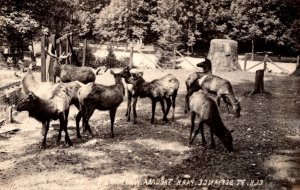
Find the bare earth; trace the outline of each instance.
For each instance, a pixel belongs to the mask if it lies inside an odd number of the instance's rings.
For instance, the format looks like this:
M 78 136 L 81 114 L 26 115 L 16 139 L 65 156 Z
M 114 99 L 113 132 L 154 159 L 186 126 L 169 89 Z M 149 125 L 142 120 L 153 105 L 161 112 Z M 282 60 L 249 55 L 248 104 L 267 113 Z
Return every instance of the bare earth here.
M 0 189 L 221 189 L 261 189 L 300 188 L 300 95 L 300 78 L 265 74 L 265 88 L 271 95 L 244 96 L 252 90 L 255 74 L 244 72 L 218 73 L 218 75 L 227 79 L 232 82 L 237 97 L 242 99 L 242 117 L 238 118 L 228 115 L 225 106 L 221 103 L 221 113 L 226 126 L 231 129 L 235 129 L 233 133 L 235 153 L 228 153 L 220 141 L 216 139 L 216 149 L 212 149 L 209 144 L 205 146 L 201 144 L 200 135 L 190 148 L 188 142 L 190 123 L 190 115 L 183 112 L 185 88 L 184 81 L 190 71 L 184 70 L 145 70 L 144 76 L 146 80 L 151 80 L 172 72 L 181 81 L 175 116 L 175 122 L 166 125 L 161 122 L 162 116 L 160 106 L 157 106 L 155 125 L 150 125 L 151 104 L 149 99 L 140 99 L 137 106 L 138 118 L 137 126 L 125 119 L 126 99 L 118 109 L 115 127 L 115 138 L 110 138 L 110 122 L 108 112 L 96 111 L 89 122 L 96 137 L 92 138 L 86 133 L 81 140 L 76 138 L 74 116 L 77 112 L 76 108 L 71 108 L 69 127 L 69 134 L 75 146 L 69 147 L 62 141 L 56 145 L 58 121 L 52 121 L 47 140 L 47 149 L 41 150 L 39 146 L 42 139 L 41 124 L 29 117 L 26 112 L 19 113 L 15 118 L 16 123 L 3 125 L 0 131 Z M 108 73 L 98 76 L 97 82 L 105 84 L 112 84 L 112 76 Z M 19 127 L 20 131 L 8 133 L 2 132 Z M 206 127 L 206 136 L 209 143 L 210 137 Z

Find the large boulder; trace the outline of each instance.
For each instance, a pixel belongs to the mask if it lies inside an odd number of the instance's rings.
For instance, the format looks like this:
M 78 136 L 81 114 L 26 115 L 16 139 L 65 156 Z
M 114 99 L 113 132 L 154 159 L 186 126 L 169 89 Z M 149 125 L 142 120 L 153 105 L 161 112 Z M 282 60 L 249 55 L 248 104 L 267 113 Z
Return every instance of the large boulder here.
M 210 59 L 212 63 L 212 72 L 225 71 L 230 71 L 241 70 L 241 68 L 238 62 L 238 53 L 237 55 L 238 48 L 238 44 L 236 41 L 227 39 L 212 39 L 210 43 L 210 47 L 208 57 L 208 59 Z

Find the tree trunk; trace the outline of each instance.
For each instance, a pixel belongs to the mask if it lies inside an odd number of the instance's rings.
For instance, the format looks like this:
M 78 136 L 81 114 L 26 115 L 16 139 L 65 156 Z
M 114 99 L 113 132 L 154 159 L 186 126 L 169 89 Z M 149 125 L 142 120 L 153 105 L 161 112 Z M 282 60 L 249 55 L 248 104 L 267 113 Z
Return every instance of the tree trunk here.
M 252 48 L 251 61 L 255 60 L 254 59 L 254 39 L 251 40 L 252 46 Z
M 264 70 L 262 69 L 258 70 L 257 69 L 256 74 L 254 88 L 254 89 L 251 93 L 251 94 L 264 93 L 265 93 L 264 86 Z
M 220 71 L 229 71 L 241 70 L 241 68 L 238 62 L 238 57 L 237 52 L 238 48 L 238 44 L 237 42 L 233 40 L 223 39 L 213 39 L 210 43 L 209 53 L 208 55 L 208 59 L 210 59 L 212 63 L 212 72 L 214 73 Z
M 297 56 L 297 65 L 295 71 L 290 75 L 295 76 L 300 76 L 300 69 L 299 56 Z

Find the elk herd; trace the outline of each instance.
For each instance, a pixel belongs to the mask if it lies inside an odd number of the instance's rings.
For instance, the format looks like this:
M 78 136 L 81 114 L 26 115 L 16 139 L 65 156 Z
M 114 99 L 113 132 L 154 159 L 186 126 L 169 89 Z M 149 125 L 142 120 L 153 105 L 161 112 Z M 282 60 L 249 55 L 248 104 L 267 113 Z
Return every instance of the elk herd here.
M 151 99 L 152 107 L 151 124 L 154 123 L 156 104 L 159 101 L 162 111 L 162 119 L 164 123 L 169 123 L 168 114 L 172 105 L 172 121 L 174 121 L 176 99 L 180 82 L 174 75 L 168 74 L 160 78 L 148 82 L 143 77 L 143 72 L 128 68 L 123 68 L 122 71 L 117 73 L 111 70 L 115 83 L 109 86 L 95 83 L 96 76 L 101 70 L 106 72 L 107 68 L 99 68 L 97 71 L 89 67 L 77 67 L 70 65 L 64 65 L 59 61 L 68 57 L 69 55 L 58 56 L 49 54 L 57 60 L 54 66 L 55 76 L 60 78 L 60 82 L 56 83 L 48 82 L 38 82 L 35 78 L 31 69 L 22 68 L 23 72 L 21 84 L 22 91 L 25 95 L 24 100 L 16 106 L 17 111 L 28 111 L 29 115 L 42 123 L 44 135 L 41 147 L 46 148 L 46 138 L 51 120 L 59 120 L 60 126 L 59 133 L 57 139 L 58 143 L 61 138 L 61 132 L 64 131 L 65 135 L 65 142 L 72 147 L 72 143 L 67 130 L 68 125 L 69 109 L 72 104 L 79 110 L 76 116 L 76 127 L 77 137 L 81 139 L 80 128 L 80 123 L 82 123 L 82 131 L 88 131 L 92 137 L 93 133 L 89 121 L 95 110 L 109 111 L 111 130 L 111 137 L 114 137 L 114 124 L 117 110 L 125 97 L 125 89 L 127 92 L 127 107 L 126 112 L 127 120 L 131 121 L 131 109 L 133 113 L 133 123 L 137 124 L 137 114 L 136 107 L 138 99 L 147 97 Z M 199 132 L 201 131 L 202 141 L 206 145 L 203 128 L 205 124 L 209 126 L 211 137 L 211 146 L 215 148 L 214 135 L 216 135 L 224 145 L 229 152 L 233 151 L 231 131 L 226 128 L 221 118 L 219 108 L 221 98 L 226 105 L 228 112 L 232 109 L 235 116 L 239 118 L 241 109 L 240 103 L 235 96 L 232 86 L 230 82 L 217 76 L 212 75 L 211 70 L 211 63 L 209 59 L 204 59 L 206 60 L 196 65 L 203 68 L 203 72 L 195 72 L 189 75 L 185 82 L 187 90 L 185 98 L 185 114 L 190 110 L 191 123 L 189 144 L 191 145 Z M 194 131 L 194 127 L 196 116 L 199 120 L 199 126 Z M 212 94 L 216 95 L 216 100 L 210 95 Z M 121 82 L 123 78 L 125 83 Z

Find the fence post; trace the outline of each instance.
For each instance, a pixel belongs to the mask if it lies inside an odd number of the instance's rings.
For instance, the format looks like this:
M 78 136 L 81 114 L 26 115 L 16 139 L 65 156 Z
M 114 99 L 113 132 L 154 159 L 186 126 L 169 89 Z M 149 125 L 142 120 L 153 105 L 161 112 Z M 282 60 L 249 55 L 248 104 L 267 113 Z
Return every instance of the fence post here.
M 133 66 L 133 44 L 131 40 L 130 45 L 130 60 L 129 67 L 132 68 Z
M 12 106 L 9 106 L 7 110 L 8 114 L 7 112 L 8 116 L 8 123 L 13 123 L 13 116 L 12 115 L 13 111 Z
M 176 69 L 176 46 L 174 46 L 173 51 L 173 69 Z
M 53 62 L 53 58 L 51 62 L 51 59 L 49 65 L 49 71 L 48 69 L 49 75 L 49 81 L 51 82 L 55 82 L 54 66 L 54 63 L 55 61 L 55 64 L 59 64 L 56 62 L 59 60 L 55 59 Z M 56 34 L 52 35 L 50 39 L 52 44 L 52 47 L 54 51 L 54 55 L 55 53 L 58 57 L 59 56 L 57 51 L 56 50 L 56 35 L 54 35 Z M 50 51 L 52 51 L 51 48 Z
M 73 35 L 71 32 L 68 37 L 69 37 L 69 41 L 70 43 L 69 44 L 70 48 L 69 46 L 69 50 L 68 54 L 69 52 L 72 53 L 71 47 L 72 48 L 71 46 L 73 45 Z M 73 53 L 69 58 L 70 62 L 70 64 L 73 64 L 73 55 L 74 57 Z
M 249 54 L 245 53 L 244 60 L 244 71 L 248 70 L 246 69 L 247 67 L 247 63 L 248 55 Z
M 59 38 L 58 47 L 58 53 L 57 51 L 58 55 L 61 55 L 63 53 L 61 40 Z M 65 63 L 65 60 L 61 60 L 61 61 Z
M 87 39 L 84 39 L 83 48 L 83 55 L 82 66 L 85 66 L 86 58 L 87 44 Z
M 266 71 L 267 67 L 267 62 L 268 54 L 265 54 L 264 61 L 263 60 L 264 64 L 263 70 Z
M 66 50 L 65 50 L 68 55 L 69 51 L 70 48 L 69 47 L 70 44 L 69 43 L 69 36 L 68 38 L 69 34 L 66 34 Z M 67 58 L 66 63 L 67 65 L 67 63 L 71 64 L 70 60 L 71 59 Z
M 46 37 L 44 34 L 41 39 L 41 80 L 42 82 L 46 82 L 47 78 L 46 77 L 46 51 L 45 53 L 46 43 L 45 45 L 46 41 Z

